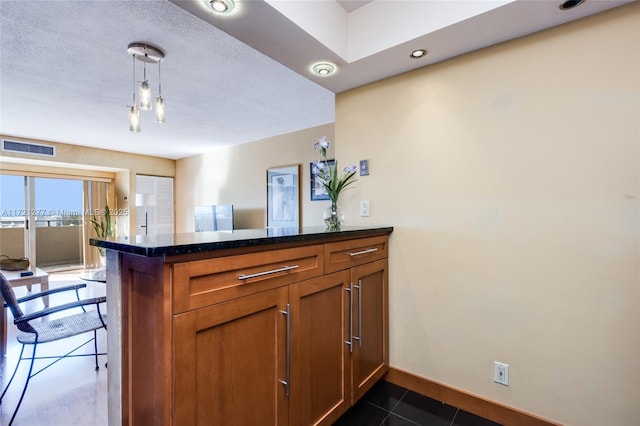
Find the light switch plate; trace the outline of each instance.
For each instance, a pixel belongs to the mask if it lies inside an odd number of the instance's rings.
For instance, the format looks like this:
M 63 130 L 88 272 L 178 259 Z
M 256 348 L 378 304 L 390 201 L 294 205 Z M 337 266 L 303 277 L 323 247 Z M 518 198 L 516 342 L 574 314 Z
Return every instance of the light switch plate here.
M 369 201 L 367 200 L 362 200 L 360 203 L 360 216 L 363 217 L 369 217 Z
M 360 165 L 359 172 L 360 176 L 368 176 L 369 174 L 369 161 L 368 159 L 366 160 L 360 160 Z

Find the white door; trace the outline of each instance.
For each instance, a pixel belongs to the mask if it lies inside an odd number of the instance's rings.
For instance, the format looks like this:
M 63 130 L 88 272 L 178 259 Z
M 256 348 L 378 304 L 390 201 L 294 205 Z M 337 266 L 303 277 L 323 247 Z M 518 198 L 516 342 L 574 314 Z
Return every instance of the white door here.
M 148 176 L 144 175 L 136 175 L 136 206 L 137 228 L 136 233 L 139 235 L 147 235 L 170 234 L 174 233 L 174 212 L 173 189 L 173 178 L 169 177 Z

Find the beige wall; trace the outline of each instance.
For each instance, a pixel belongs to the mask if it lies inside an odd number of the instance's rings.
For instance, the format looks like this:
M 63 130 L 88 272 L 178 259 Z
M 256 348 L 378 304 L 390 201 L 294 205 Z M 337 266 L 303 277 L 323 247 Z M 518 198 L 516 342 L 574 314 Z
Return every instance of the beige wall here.
M 117 217 L 118 235 L 128 235 L 131 229 L 136 229 L 135 210 L 136 174 L 155 175 L 160 176 L 175 177 L 175 160 L 151 156 L 140 155 L 47 141 L 27 139 L 6 135 L 0 135 L 0 139 L 6 139 L 51 145 L 56 146 L 56 156 L 50 160 L 41 156 L 1 151 L 0 159 L 0 169 L 15 170 L 35 170 L 54 173 L 77 175 L 105 176 L 110 173 L 115 179 L 115 203 L 111 208 L 128 209 L 130 215 L 124 220 Z
M 313 145 L 320 136 L 327 136 L 328 140 L 333 141 L 334 124 L 328 124 L 263 140 L 188 158 L 176 161 L 176 232 L 194 232 L 194 210 L 197 205 L 234 204 L 234 225 L 236 229 L 262 228 L 266 227 L 266 172 L 267 168 L 296 164 L 301 164 L 302 210 L 302 221 L 305 226 L 322 224 L 322 210 L 328 206 L 328 201 L 310 201 L 310 176 L 309 163 L 319 159 L 318 152 L 313 149 Z
M 342 202 L 353 218 L 360 199 L 369 199 L 371 217 L 363 223 L 392 223 L 390 278 L 391 365 L 568 425 L 603 425 L 632 426 L 640 424 L 640 281 L 639 277 L 640 117 L 640 2 L 609 12 L 337 95 L 335 135 L 338 159 L 370 158 L 372 176 L 359 178 L 358 187 Z M 493 360 L 510 364 L 510 387 L 492 382 Z

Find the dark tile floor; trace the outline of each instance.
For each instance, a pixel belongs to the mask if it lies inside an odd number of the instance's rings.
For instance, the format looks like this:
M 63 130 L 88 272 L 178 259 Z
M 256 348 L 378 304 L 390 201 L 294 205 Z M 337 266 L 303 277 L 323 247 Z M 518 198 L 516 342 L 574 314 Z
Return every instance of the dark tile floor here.
M 333 426 L 431 426 L 499 426 L 499 424 L 430 398 L 390 383 L 381 380 L 354 406 L 337 421 Z

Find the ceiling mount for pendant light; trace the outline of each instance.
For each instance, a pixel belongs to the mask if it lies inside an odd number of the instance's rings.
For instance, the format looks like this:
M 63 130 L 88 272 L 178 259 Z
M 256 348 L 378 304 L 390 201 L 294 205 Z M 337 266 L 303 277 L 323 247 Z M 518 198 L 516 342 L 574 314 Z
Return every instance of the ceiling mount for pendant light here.
M 152 97 L 151 90 L 146 74 L 146 63 L 158 63 L 158 91 L 159 96 L 156 100 L 156 121 L 160 123 L 166 122 L 165 107 L 164 100 L 161 95 L 160 74 L 160 62 L 164 60 L 165 54 L 160 48 L 144 42 L 136 42 L 129 44 L 127 51 L 133 57 L 133 105 L 129 107 L 129 122 L 131 132 L 140 132 L 140 110 L 150 110 Z M 136 87 L 135 64 L 136 60 L 143 62 L 143 79 L 140 83 L 139 92 L 139 104 L 136 104 Z
M 142 42 L 135 42 L 128 45 L 128 49 L 127 51 L 130 55 L 134 55 L 137 60 L 148 63 L 157 63 L 163 60 L 165 56 L 164 52 L 159 48 L 150 44 Z

